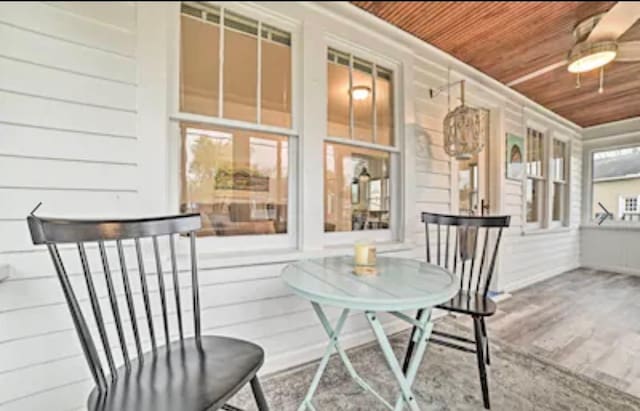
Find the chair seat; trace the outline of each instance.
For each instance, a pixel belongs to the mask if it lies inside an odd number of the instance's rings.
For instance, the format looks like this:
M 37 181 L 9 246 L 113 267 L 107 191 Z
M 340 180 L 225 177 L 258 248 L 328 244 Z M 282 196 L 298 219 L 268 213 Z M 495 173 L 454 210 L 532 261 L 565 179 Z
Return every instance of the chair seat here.
M 264 362 L 264 352 L 261 347 L 249 342 L 231 338 L 215 336 L 202 336 L 199 349 L 195 339 L 191 338 L 171 343 L 170 347 L 159 347 L 155 355 L 148 351 L 143 357 L 143 361 L 132 360 L 130 372 L 123 367 L 118 368 L 118 378 L 110 384 L 106 392 L 100 393 L 96 387 L 92 392 L 88 401 L 88 410 L 115 411 L 199 411 L 219 408 L 254 376 Z
M 459 293 L 446 303 L 437 306 L 437 308 L 443 309 L 448 311 L 480 316 L 490 316 L 494 314 L 496 310 L 496 304 L 489 298 L 480 293 L 469 293 L 466 291 L 460 291 Z

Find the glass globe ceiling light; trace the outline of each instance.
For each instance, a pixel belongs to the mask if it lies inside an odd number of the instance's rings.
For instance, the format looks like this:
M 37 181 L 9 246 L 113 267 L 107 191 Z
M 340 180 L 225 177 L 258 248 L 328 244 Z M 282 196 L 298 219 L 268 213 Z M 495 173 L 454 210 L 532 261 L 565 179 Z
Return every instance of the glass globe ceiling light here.
M 353 99 L 357 101 L 358 101 L 364 100 L 370 96 L 371 90 L 369 87 L 365 86 L 355 86 L 351 88 L 351 94 Z
M 584 42 L 578 44 L 573 47 L 569 54 L 569 60 L 568 71 L 572 73 L 585 73 L 602 67 L 614 60 L 617 54 L 618 47 L 615 41 L 601 41 L 603 42 L 588 43 Z

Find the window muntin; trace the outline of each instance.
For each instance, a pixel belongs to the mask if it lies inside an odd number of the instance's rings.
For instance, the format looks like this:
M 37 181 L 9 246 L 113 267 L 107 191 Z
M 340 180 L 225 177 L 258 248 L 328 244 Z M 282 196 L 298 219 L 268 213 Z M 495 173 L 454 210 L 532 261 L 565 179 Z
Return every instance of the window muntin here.
M 181 185 L 180 212 L 200 212 L 203 216 L 203 228 L 198 234 L 205 236 L 227 236 L 288 233 L 288 137 L 280 135 L 192 123 L 180 122 L 182 151 L 181 160 Z
M 291 100 L 292 78 L 291 33 L 221 8 L 202 3 L 188 2 L 181 5 L 180 103 L 180 112 L 236 120 L 251 123 L 288 128 L 292 127 Z
M 330 137 L 340 137 L 363 142 L 388 146 L 394 146 L 393 97 L 393 72 L 368 60 L 331 48 L 328 52 L 327 76 L 328 94 L 327 114 L 328 122 L 327 129 Z M 368 90 L 364 94 L 353 93 L 357 89 Z
M 526 144 L 527 152 L 526 159 L 527 157 L 526 168 L 527 173 L 526 196 L 526 219 L 527 223 L 541 223 L 543 216 L 543 197 L 545 179 L 544 166 L 544 134 L 532 128 L 527 128 Z
M 638 207 L 640 196 L 640 146 L 632 146 L 599 151 L 592 153 L 592 193 L 591 218 L 598 221 L 605 213 L 602 207 L 607 209 L 611 216 L 605 220 L 605 224 L 610 222 L 635 223 L 640 222 L 640 211 Z
M 343 144 L 325 142 L 324 146 L 325 166 L 325 193 L 324 197 L 325 205 L 325 232 L 355 231 L 377 229 L 388 229 L 390 225 L 391 208 L 390 175 L 390 154 L 383 151 Z

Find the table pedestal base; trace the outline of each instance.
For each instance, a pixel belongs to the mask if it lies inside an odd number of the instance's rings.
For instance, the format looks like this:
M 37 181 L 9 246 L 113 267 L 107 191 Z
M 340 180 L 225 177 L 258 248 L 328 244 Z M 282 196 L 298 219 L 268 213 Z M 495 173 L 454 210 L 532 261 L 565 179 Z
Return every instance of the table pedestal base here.
M 424 355 L 428 338 L 431 333 L 433 325 L 430 320 L 431 316 L 431 309 L 424 309 L 418 319 L 414 319 L 399 312 L 391 312 L 391 314 L 417 327 L 418 332 L 413 335 L 414 347 L 413 354 L 409 360 L 409 364 L 405 375 L 394 353 L 376 312 L 365 311 L 365 315 L 371 327 L 400 390 L 400 394 L 393 405 L 378 393 L 365 381 L 357 373 L 343 348 L 339 345 L 339 336 L 350 310 L 345 308 L 339 317 L 335 327 L 331 325 L 321 306 L 315 302 L 311 303 L 329 338 L 329 343 L 322 358 L 306 395 L 297 411 L 303 411 L 308 409 L 315 411 L 312 400 L 332 353 L 336 351 L 353 380 L 365 390 L 371 393 L 390 410 L 399 411 L 403 410 L 406 404 L 411 411 L 420 411 L 411 388 Z

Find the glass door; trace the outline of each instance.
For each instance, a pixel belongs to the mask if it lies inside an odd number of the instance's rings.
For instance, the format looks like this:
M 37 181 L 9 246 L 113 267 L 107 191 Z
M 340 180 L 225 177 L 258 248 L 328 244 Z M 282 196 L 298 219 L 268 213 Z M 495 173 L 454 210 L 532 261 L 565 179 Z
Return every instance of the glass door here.
M 488 170 L 489 158 L 489 138 L 484 141 L 484 147 L 481 152 L 474 155 L 469 159 L 461 160 L 453 160 L 457 161 L 458 195 L 458 213 L 461 215 L 469 215 L 480 216 L 489 214 L 490 206 L 488 201 L 489 197 Z M 489 132 L 485 134 L 489 136 Z

